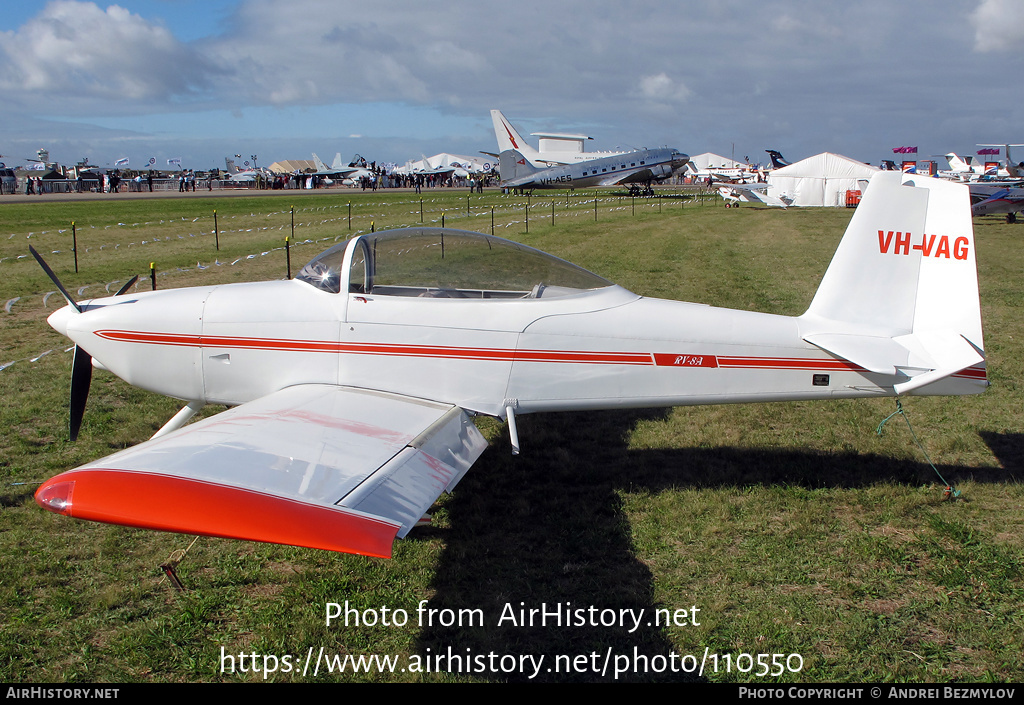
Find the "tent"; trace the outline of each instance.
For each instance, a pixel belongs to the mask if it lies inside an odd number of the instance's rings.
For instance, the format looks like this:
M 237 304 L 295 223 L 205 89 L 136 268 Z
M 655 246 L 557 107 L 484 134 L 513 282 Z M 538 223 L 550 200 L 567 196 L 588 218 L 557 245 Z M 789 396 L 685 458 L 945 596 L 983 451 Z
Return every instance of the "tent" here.
M 695 156 L 691 156 L 689 161 L 692 162 L 698 172 L 705 172 L 709 169 L 723 169 L 744 168 L 748 166 L 745 163 L 736 161 L 713 153 L 708 152 Z
M 847 190 L 864 190 L 867 181 L 880 169 L 840 155 L 825 152 L 768 173 L 769 196 L 792 198 L 794 206 L 845 206 Z

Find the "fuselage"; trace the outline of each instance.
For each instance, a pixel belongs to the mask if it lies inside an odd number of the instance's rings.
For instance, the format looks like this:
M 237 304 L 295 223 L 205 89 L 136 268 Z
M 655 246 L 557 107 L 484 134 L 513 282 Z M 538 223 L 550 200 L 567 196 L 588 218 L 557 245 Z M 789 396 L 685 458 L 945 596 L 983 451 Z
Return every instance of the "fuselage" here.
M 473 300 L 324 292 L 295 280 L 150 292 L 88 302 L 85 314 L 58 311 L 50 320 L 105 367 L 134 386 L 184 400 L 233 405 L 245 403 L 286 387 L 303 384 L 330 384 L 369 388 L 454 404 L 477 413 L 498 416 L 510 405 L 519 413 L 618 407 L 644 407 L 882 395 L 892 393 L 893 377 L 869 372 L 801 340 L 801 319 L 641 297 L 617 286 L 554 299 Z M 969 372 L 942 385 L 975 387 Z
M 659 148 L 625 153 L 614 156 L 595 159 L 573 164 L 536 169 L 526 164 L 526 160 L 521 154 L 513 159 L 506 156 L 517 152 L 503 152 L 501 159 L 502 187 L 532 189 L 539 188 L 568 189 L 611 185 L 625 183 L 645 183 L 663 180 L 671 176 L 675 170 L 683 167 L 690 160 L 688 156 L 670 148 Z
M 808 334 L 821 333 L 821 321 L 641 297 L 587 271 L 529 247 L 475 233 L 425 228 L 364 235 L 329 249 L 306 265 L 295 280 L 222 285 L 129 294 L 85 302 L 81 314 L 67 306 L 49 317 L 52 326 L 75 341 L 100 365 L 135 386 L 187 401 L 239 405 L 293 385 L 322 384 L 372 389 L 451 404 L 479 413 L 503 417 L 508 407 L 520 412 L 892 395 L 896 374 L 872 372 L 805 340 Z M 982 391 L 986 384 L 984 368 L 968 368 L 919 392 L 931 394 L 962 394 Z

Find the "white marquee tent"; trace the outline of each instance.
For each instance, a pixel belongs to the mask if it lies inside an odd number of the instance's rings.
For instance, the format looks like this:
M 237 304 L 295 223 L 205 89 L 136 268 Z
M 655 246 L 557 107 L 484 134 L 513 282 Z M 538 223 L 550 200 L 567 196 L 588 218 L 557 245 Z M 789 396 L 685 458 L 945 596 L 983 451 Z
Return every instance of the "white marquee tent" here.
M 705 172 L 709 169 L 729 169 L 747 167 L 745 163 L 736 161 L 713 153 L 709 152 L 690 157 L 690 162 L 692 162 L 698 171 Z
M 792 198 L 794 206 L 845 206 L 847 190 L 864 190 L 866 183 L 880 169 L 837 154 L 825 152 L 768 173 L 768 194 L 780 198 L 784 196 Z

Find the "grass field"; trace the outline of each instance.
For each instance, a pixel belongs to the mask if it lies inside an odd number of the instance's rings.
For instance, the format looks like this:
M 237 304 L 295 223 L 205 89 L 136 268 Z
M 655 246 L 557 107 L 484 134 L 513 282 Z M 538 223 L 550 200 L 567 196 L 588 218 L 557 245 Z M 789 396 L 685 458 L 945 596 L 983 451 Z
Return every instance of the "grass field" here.
M 512 458 L 506 428 L 485 418 L 480 425 L 492 445 L 435 513 L 435 525 L 398 542 L 392 561 L 200 537 L 177 571 L 189 591 L 176 593 L 157 566 L 193 538 L 68 520 L 38 509 L 31 496 L 42 479 L 148 438 L 178 409 L 174 402 L 131 388 L 105 372 L 96 374 L 79 442 L 67 441 L 68 343 L 44 323 L 62 302 L 49 282 L 26 252 L 34 244 L 78 298 L 95 296 L 155 264 L 160 288 L 285 277 L 284 237 L 291 236 L 292 272 L 336 240 L 356 232 L 421 223 L 421 200 L 417 195 L 343 193 L 285 198 L 179 199 L 0 205 L 0 343 L 0 681 L 524 681 L 534 672 L 527 657 L 545 656 L 538 681 L 610 681 L 617 665 L 624 681 L 1022 681 L 1024 411 L 1019 386 L 1024 376 L 1020 227 L 989 218 L 975 220 L 990 389 L 976 398 L 910 398 L 903 404 L 925 449 L 963 498 L 944 502 L 941 485 L 900 419 L 893 419 L 879 436 L 874 428 L 895 409 L 891 399 L 526 416 L 519 419 L 523 455 Z M 680 198 L 640 201 L 592 192 L 544 197 L 472 196 L 424 193 L 422 222 L 490 232 L 493 212 L 495 234 L 545 249 L 645 295 L 784 314 L 805 310 L 852 213 L 833 209 L 727 209 Z M 530 625 L 499 621 L 506 609 L 644 610 L 640 627 Z M 302 675 L 300 662 L 321 650 L 335 656 L 395 655 L 397 667 Z M 384 608 L 407 611 L 406 625 L 325 623 L 325 604 L 344 603 L 379 621 Z M 438 672 L 436 656 L 476 657 L 462 673 Z M 717 654 L 700 675 L 678 671 L 706 659 Z M 78 237 L 79 273 L 74 273 L 71 221 Z M 434 623 L 421 625 L 417 610 L 425 599 Z M 234 655 L 235 673 L 222 673 L 223 655 Z M 654 626 L 655 614 L 675 616 L 669 626 Z M 215 250 L 214 208 L 221 250 Z

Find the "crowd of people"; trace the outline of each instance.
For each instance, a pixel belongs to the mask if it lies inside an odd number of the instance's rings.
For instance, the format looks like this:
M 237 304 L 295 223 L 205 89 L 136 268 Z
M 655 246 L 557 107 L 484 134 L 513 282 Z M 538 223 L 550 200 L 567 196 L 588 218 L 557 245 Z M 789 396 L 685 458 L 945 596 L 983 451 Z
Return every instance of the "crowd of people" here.
M 418 194 L 422 189 L 445 188 L 468 188 L 473 192 L 482 193 L 484 188 L 498 186 L 498 173 L 480 174 L 450 171 L 439 171 L 427 173 L 404 173 L 372 164 L 351 177 L 331 179 L 321 174 L 302 173 L 284 174 L 258 174 L 251 180 L 238 180 L 216 170 L 206 172 L 184 169 L 176 173 L 165 174 L 148 170 L 143 171 L 113 170 L 81 171 L 76 178 L 62 178 L 56 173 L 42 177 L 23 177 L 25 195 L 49 193 L 90 193 L 149 192 L 173 190 L 175 184 L 179 193 L 195 192 L 199 189 L 245 188 L 277 190 L 292 189 L 316 189 L 345 186 L 369 190 L 397 188 L 414 189 Z

